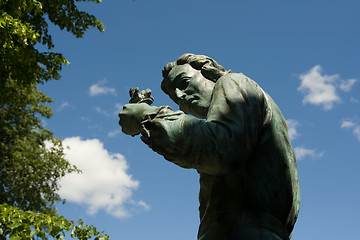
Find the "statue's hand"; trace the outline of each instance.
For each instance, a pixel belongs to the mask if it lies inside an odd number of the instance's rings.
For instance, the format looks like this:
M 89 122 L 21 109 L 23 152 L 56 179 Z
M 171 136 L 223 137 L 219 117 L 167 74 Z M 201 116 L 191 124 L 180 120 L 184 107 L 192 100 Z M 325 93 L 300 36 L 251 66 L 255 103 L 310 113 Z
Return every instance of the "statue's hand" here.
M 130 103 L 144 103 L 142 102 L 149 104 L 147 105 L 151 105 L 154 101 L 154 99 L 151 95 L 151 91 L 150 89 L 142 90 L 140 93 L 138 87 L 134 88 L 131 88 L 129 91 L 130 96 L 131 98 L 129 102 Z
M 138 103 L 134 104 L 126 104 L 123 108 L 123 109 L 119 114 L 119 124 L 122 128 L 122 132 L 123 132 L 128 135 L 133 135 L 131 136 L 138 135 L 140 132 L 140 124 L 145 115 L 145 111 L 150 107 L 148 104 L 144 103 Z

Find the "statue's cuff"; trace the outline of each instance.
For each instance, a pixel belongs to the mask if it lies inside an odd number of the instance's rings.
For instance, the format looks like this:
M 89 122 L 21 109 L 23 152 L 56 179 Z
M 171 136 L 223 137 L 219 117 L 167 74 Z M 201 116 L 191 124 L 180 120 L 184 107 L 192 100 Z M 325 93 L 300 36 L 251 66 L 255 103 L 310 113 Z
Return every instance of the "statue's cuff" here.
M 142 135 L 141 139 L 146 143 L 148 143 L 150 136 L 150 123 L 156 116 L 170 112 L 173 112 L 172 108 L 170 106 L 166 106 L 156 107 L 151 106 L 151 108 L 150 109 L 146 111 L 145 115 L 141 122 L 140 127 L 140 132 Z

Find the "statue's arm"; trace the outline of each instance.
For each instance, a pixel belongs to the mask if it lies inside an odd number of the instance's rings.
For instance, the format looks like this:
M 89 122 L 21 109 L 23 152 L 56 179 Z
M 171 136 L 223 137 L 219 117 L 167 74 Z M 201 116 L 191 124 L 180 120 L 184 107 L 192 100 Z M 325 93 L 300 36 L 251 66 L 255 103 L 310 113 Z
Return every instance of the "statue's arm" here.
M 220 174 L 235 170 L 241 167 L 247 160 L 257 141 L 263 123 L 264 115 L 264 103 L 261 90 L 256 88 L 253 82 L 247 80 L 239 75 L 234 75 L 224 79 L 220 79 L 214 90 L 212 102 L 207 121 L 200 120 L 193 117 L 188 116 L 181 111 L 174 112 L 169 109 L 164 109 L 156 114 L 149 115 L 142 121 L 141 126 L 142 140 L 155 151 L 162 155 L 168 160 L 184 168 L 192 168 L 212 174 Z

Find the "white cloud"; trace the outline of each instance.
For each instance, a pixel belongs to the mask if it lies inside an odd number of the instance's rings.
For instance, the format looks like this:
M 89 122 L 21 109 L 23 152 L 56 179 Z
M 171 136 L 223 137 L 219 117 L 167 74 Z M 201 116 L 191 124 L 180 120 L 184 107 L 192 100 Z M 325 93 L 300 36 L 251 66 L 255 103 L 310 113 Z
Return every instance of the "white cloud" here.
M 325 110 L 329 110 L 333 108 L 334 104 L 341 102 L 341 99 L 337 92 L 337 88 L 345 92 L 349 92 L 357 80 L 355 79 L 340 80 L 340 76 L 338 74 L 330 75 L 321 75 L 322 69 L 320 65 L 316 65 L 306 73 L 299 76 L 301 84 L 297 90 L 304 94 L 303 104 L 307 103 L 322 106 Z
M 290 119 L 286 120 L 288 125 L 288 129 L 289 137 L 291 141 L 293 140 L 299 135 L 296 128 L 299 124 L 299 122 L 293 119 Z
M 360 142 L 360 125 L 357 125 L 353 130 L 353 132 L 359 142 Z
M 359 100 L 353 97 L 351 97 L 350 100 L 352 103 L 359 103 Z
M 120 104 L 121 103 L 116 103 L 115 105 L 115 109 L 114 113 L 117 114 L 121 111 L 122 111 L 124 105 Z
M 349 92 L 357 80 L 355 79 L 350 79 L 346 80 L 342 80 L 340 86 L 339 86 L 341 90 L 346 91 L 344 92 Z
M 126 207 L 130 205 L 138 209 L 149 209 L 149 206 L 143 201 L 135 201 L 132 197 L 133 191 L 139 187 L 139 181 L 133 179 L 133 177 L 127 173 L 128 166 L 124 156 L 118 153 L 110 153 L 104 148 L 103 143 L 96 139 L 83 140 L 79 137 L 72 137 L 63 139 L 63 145 L 70 148 L 64 150 L 67 160 L 82 170 L 81 174 L 72 173 L 67 175 L 60 180 L 61 187 L 59 191 L 60 196 L 64 198 L 68 201 L 88 206 L 88 214 L 95 214 L 98 210 L 103 210 L 112 215 L 118 217 L 127 217 L 133 213 Z
M 61 111 L 70 105 L 69 104 L 67 101 L 63 102 L 57 109 L 57 111 Z
M 81 121 L 88 122 L 90 121 L 90 118 L 85 116 L 81 116 L 80 119 Z
M 301 160 L 307 157 L 309 157 L 314 158 L 312 159 L 323 157 L 321 156 L 325 153 L 323 152 L 318 152 L 314 149 L 310 149 L 303 147 L 295 147 L 294 150 L 297 160 Z M 299 134 L 296 129 L 300 124 L 299 122 L 293 119 L 289 119 L 287 120 L 289 137 L 291 141 L 295 139 Z
M 89 124 L 88 129 L 95 130 L 102 130 L 103 128 L 103 126 L 102 125 L 98 125 L 94 124 L 96 125 L 90 125 Z
M 119 125 L 119 129 L 118 129 L 108 132 L 107 136 L 110 137 L 114 137 L 119 134 L 121 133 L 120 127 Z
M 117 116 L 118 113 L 122 110 L 123 106 L 122 104 L 116 103 L 115 105 L 115 109 L 111 114 L 111 110 L 108 111 L 101 108 L 102 107 L 96 106 L 94 107 L 96 111 L 97 112 L 106 116 Z
M 343 122 L 342 120 L 341 128 L 351 128 L 355 126 L 356 124 L 356 123 L 351 121 L 345 120 Z
M 353 121 L 347 120 L 343 120 L 341 124 L 341 128 L 346 128 L 351 129 L 353 133 L 359 142 L 360 142 L 360 124 L 357 123 Z
M 97 112 L 106 116 L 110 116 L 110 114 L 105 110 L 104 110 L 98 106 L 95 106 L 95 108 L 96 112 Z
M 317 153 L 315 149 L 308 149 L 304 147 L 295 147 L 294 149 L 297 160 L 301 160 L 308 156 L 314 159 L 317 158 L 319 158 L 323 156 L 324 152 Z
M 304 104 L 308 103 L 316 105 L 321 105 L 325 110 L 329 110 L 333 108 L 333 104 L 342 101 L 336 92 L 335 81 L 340 78 L 338 74 L 329 76 L 327 75 L 321 75 L 322 70 L 320 65 L 317 65 L 308 72 L 304 74 L 300 75 L 301 84 L 298 90 L 305 94 L 303 101 Z
M 89 95 L 91 96 L 104 95 L 111 94 L 116 95 L 116 90 L 113 88 L 107 87 L 103 85 L 105 85 L 107 81 L 106 80 L 102 80 L 97 83 L 90 86 L 89 91 Z

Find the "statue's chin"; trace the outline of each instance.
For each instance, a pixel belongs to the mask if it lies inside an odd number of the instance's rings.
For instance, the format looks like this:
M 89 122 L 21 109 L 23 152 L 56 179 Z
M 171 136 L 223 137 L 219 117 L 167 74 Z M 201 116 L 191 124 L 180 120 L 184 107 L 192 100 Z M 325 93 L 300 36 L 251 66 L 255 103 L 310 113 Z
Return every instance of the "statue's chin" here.
M 207 108 L 195 107 L 197 108 L 190 108 L 192 109 L 185 107 L 187 108 L 184 108 L 180 106 L 179 108 L 184 112 L 184 113 L 193 115 L 195 117 L 202 119 L 206 119 L 207 113 Z

